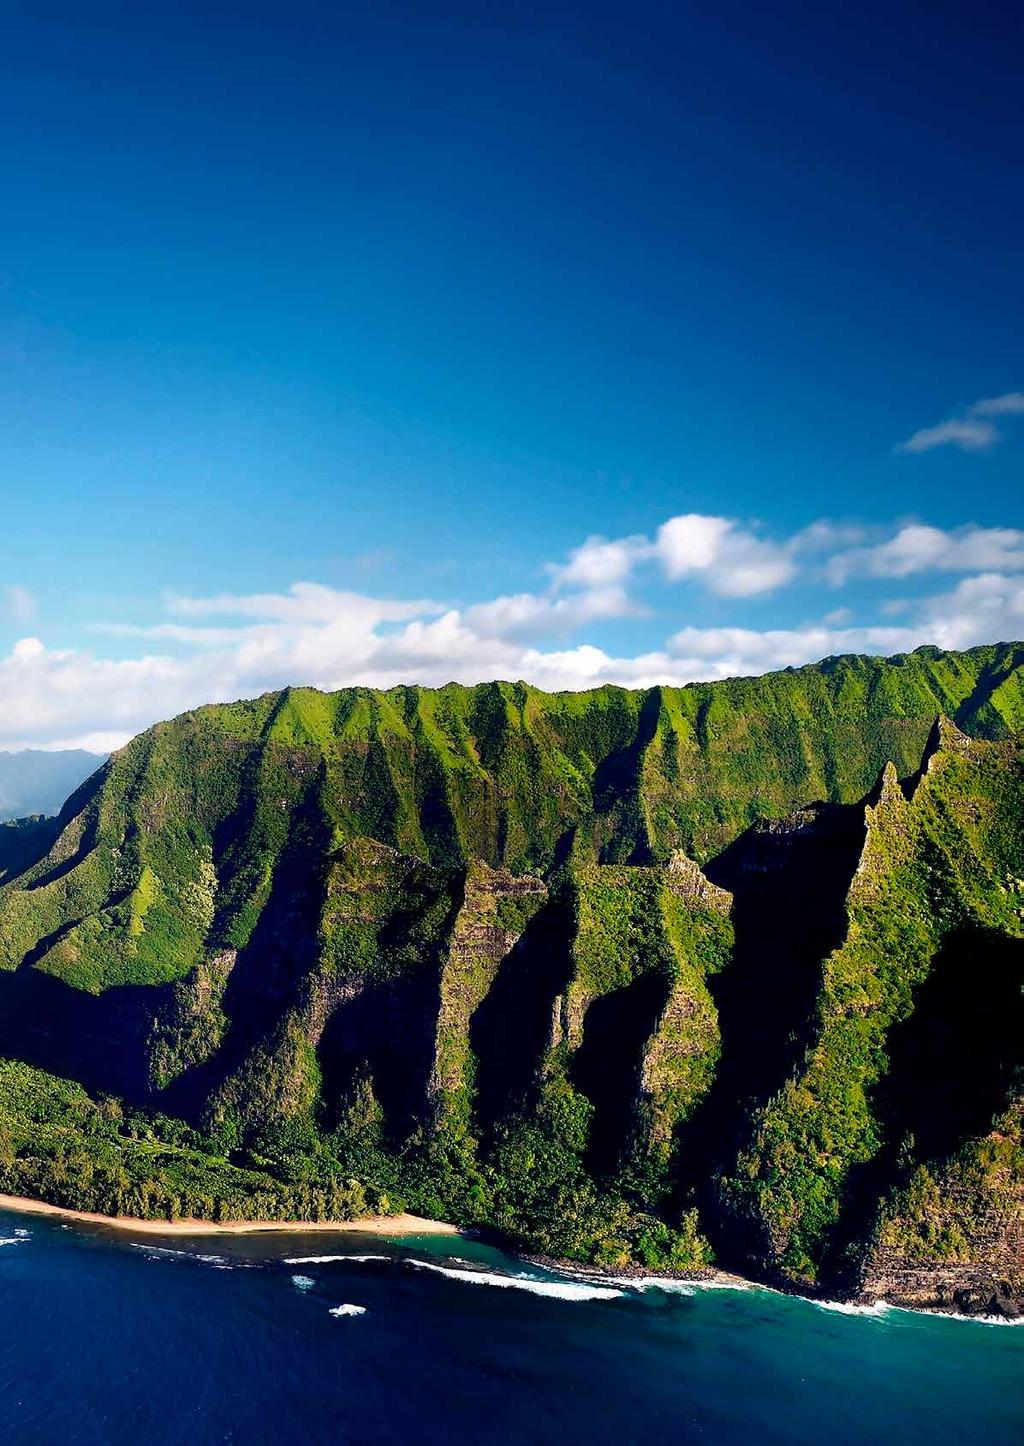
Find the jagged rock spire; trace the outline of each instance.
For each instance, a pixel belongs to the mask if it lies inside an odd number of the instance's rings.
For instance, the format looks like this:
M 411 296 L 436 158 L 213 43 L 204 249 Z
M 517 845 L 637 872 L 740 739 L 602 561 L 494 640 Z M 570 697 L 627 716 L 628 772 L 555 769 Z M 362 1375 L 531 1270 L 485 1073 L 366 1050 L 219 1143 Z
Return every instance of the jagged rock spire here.
M 936 718 L 927 740 L 922 758 L 922 771 L 930 770 L 934 757 L 941 752 L 949 752 L 964 753 L 971 747 L 971 741 L 947 715 L 940 713 Z

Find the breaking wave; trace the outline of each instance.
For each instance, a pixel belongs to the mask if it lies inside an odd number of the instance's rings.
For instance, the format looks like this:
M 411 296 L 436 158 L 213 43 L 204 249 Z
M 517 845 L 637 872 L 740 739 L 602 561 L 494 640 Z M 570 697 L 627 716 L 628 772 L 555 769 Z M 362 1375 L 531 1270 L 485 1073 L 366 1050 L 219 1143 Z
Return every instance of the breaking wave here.
M 884 1300 L 878 1300 L 868 1303 L 858 1303 L 820 1299 L 812 1299 L 806 1298 L 810 1304 L 819 1309 L 835 1313 L 856 1316 L 880 1318 L 891 1313 L 894 1308 Z
M 214 1254 L 207 1254 L 152 1245 L 148 1243 L 135 1241 L 130 1243 L 133 1248 L 140 1250 L 151 1258 L 169 1258 L 197 1262 L 208 1265 L 216 1269 L 227 1270 L 250 1268 L 254 1262 L 236 1258 L 229 1258 Z
M 621 1288 L 605 1285 L 594 1285 L 578 1281 L 546 1281 L 523 1275 L 508 1275 L 495 1272 L 471 1270 L 445 1266 L 432 1262 L 410 1260 L 409 1264 L 416 1268 L 434 1272 L 465 1283 L 523 1290 L 537 1295 L 568 1300 L 603 1300 L 621 1297 L 624 1293 Z
M 285 1264 L 300 1265 L 307 1264 L 312 1265 L 346 1261 L 361 1263 L 375 1261 L 387 1261 L 390 1257 L 379 1254 L 335 1254 L 331 1255 L 316 1255 L 285 1258 Z
M 607 1277 L 616 1284 L 640 1292 L 654 1289 L 673 1294 L 692 1296 L 696 1294 L 696 1283 L 668 1277 Z
M 331 1309 L 329 1313 L 335 1317 L 359 1316 L 366 1313 L 366 1307 L 349 1303 L 343 1303 Z

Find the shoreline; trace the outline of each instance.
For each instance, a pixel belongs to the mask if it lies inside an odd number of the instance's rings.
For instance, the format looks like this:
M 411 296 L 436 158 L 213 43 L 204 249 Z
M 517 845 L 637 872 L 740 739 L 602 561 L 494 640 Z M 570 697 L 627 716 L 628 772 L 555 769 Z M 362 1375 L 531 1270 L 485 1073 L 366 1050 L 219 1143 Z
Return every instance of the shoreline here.
M 805 1293 L 794 1284 L 778 1281 L 772 1282 L 738 1274 L 713 1265 L 693 1270 L 668 1268 L 650 1273 L 639 1266 L 616 1267 L 614 1271 L 587 1264 L 562 1260 L 538 1253 L 524 1253 L 521 1258 L 545 1269 L 618 1285 L 657 1285 L 661 1280 L 676 1285 L 690 1285 L 698 1289 L 727 1289 L 760 1292 L 798 1300 L 822 1310 L 867 1317 L 882 1316 L 891 1311 L 902 1312 L 920 1316 L 989 1325 L 1024 1326 L 1024 1309 L 1016 1314 L 962 1311 L 947 1303 L 915 1304 L 879 1297 L 854 1296 L 847 1297 Z
M 233 1235 L 265 1233 L 345 1233 L 360 1232 L 369 1234 L 459 1236 L 464 1233 L 460 1228 L 447 1222 L 431 1220 L 404 1212 L 393 1216 L 378 1216 L 346 1221 L 215 1221 L 191 1219 L 173 1221 L 109 1215 L 59 1206 L 27 1197 L 0 1194 L 0 1209 L 22 1214 L 56 1217 L 136 1233 L 189 1236 L 226 1234 Z
M 57 1218 L 131 1234 L 174 1236 L 248 1235 L 272 1233 L 289 1234 L 328 1234 L 359 1233 L 397 1237 L 427 1236 L 464 1238 L 477 1235 L 453 1224 L 403 1212 L 392 1216 L 376 1216 L 346 1221 L 212 1221 L 189 1218 L 175 1221 L 111 1215 L 59 1206 L 32 1198 L 0 1194 L 0 1211 Z M 670 1269 L 649 1273 L 637 1266 L 621 1267 L 615 1274 L 594 1265 L 527 1252 L 516 1252 L 523 1261 L 558 1273 L 620 1285 L 656 1284 L 659 1279 L 706 1288 L 757 1290 L 798 1299 L 826 1310 L 868 1315 L 894 1310 L 931 1317 L 994 1325 L 1024 1325 L 1024 1315 L 993 1315 L 982 1312 L 962 1312 L 946 1304 L 910 1305 L 898 1301 L 831 1298 L 805 1294 L 792 1287 L 760 1281 L 712 1266 L 693 1271 Z

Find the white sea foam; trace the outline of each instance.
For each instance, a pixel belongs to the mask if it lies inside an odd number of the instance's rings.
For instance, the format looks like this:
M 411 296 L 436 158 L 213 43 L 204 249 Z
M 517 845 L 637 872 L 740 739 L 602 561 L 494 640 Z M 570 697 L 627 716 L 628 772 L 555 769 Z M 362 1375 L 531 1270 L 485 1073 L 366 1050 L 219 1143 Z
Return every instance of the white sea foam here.
M 13 1245 L 13 1244 L 22 1243 L 23 1237 L 17 1236 L 10 1237 L 0 1237 L 0 1246 Z
M 896 1305 L 886 1307 L 890 1313 L 911 1317 L 918 1320 L 925 1318 L 936 1320 L 946 1320 L 969 1324 L 989 1326 L 1024 1326 L 1024 1315 L 1012 1318 L 1000 1315 L 962 1313 L 953 1311 Z
M 315 1283 L 314 1279 L 308 1276 L 296 1274 L 291 1277 L 293 1283 L 299 1290 L 304 1291 L 308 1290 L 314 1287 Z
M 539 1280 L 522 1274 L 508 1275 L 495 1272 L 470 1270 L 445 1266 L 432 1262 L 413 1260 L 408 1263 L 417 1268 L 434 1272 L 466 1283 L 524 1290 L 538 1295 L 569 1300 L 602 1300 L 621 1297 L 624 1293 L 621 1289 L 609 1286 L 595 1285 L 578 1281 L 553 1281 Z
M 26 1228 L 16 1228 L 14 1232 L 15 1237 L 23 1239 L 31 1237 L 31 1231 Z
M 691 1279 L 675 1277 L 643 1276 L 605 1277 L 600 1279 L 606 1279 L 615 1284 L 641 1291 L 652 1289 L 658 1289 L 668 1293 L 687 1295 L 694 1295 L 706 1291 L 747 1291 L 758 1288 L 750 1283 L 739 1280 Z
M 866 1303 L 855 1303 L 812 1299 L 809 1303 L 818 1308 L 834 1312 L 877 1319 L 899 1316 L 948 1320 L 969 1324 L 992 1326 L 1007 1326 L 1024 1325 L 1024 1316 L 1016 1318 L 983 1314 L 971 1314 L 896 1305 L 882 1300 Z
M 972 1315 L 964 1313 L 940 1311 L 921 1311 L 900 1307 L 893 1307 L 905 1313 L 915 1315 L 926 1315 L 940 1319 L 948 1319 L 953 1321 L 986 1326 L 1024 1326 L 1024 1316 L 1014 1317 L 1013 1318 L 986 1314 Z
M 696 1295 L 696 1289 L 694 1283 L 674 1278 L 650 1277 L 606 1277 L 615 1284 L 638 1291 L 657 1289 L 667 1293 L 691 1296 Z
M 141 1250 L 151 1258 L 166 1258 L 197 1262 L 222 1270 L 228 1270 L 250 1268 L 253 1263 L 239 1258 L 229 1258 L 214 1254 L 203 1254 L 191 1251 L 157 1246 L 144 1242 L 128 1242 L 135 1248 Z
M 386 1261 L 390 1257 L 380 1254 L 335 1254 L 331 1255 L 315 1255 L 299 1257 L 287 1257 L 284 1262 L 291 1265 L 318 1264 L 337 1262 L 356 1262 L 361 1263 L 375 1261 Z
M 330 1314 L 335 1317 L 340 1317 L 359 1316 L 366 1313 L 366 1307 L 349 1303 L 343 1303 L 331 1309 Z
M 134 1248 L 142 1251 L 148 1255 L 156 1257 L 162 1257 L 195 1258 L 191 1252 L 153 1245 L 147 1242 L 132 1241 L 128 1243 Z
M 804 1297 L 816 1308 L 835 1313 L 857 1316 L 879 1318 L 889 1314 L 893 1308 L 890 1304 L 883 1300 L 878 1300 L 868 1303 L 858 1303 L 820 1299 L 811 1299 Z

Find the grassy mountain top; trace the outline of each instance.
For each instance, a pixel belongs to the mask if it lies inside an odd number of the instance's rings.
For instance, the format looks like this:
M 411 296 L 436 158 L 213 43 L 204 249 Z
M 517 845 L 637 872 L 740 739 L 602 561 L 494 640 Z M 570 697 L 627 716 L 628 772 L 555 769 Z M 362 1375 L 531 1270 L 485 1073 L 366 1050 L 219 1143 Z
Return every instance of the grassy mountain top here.
M 656 863 L 680 850 L 703 863 L 753 822 L 819 800 L 846 803 L 863 796 L 888 760 L 902 776 L 916 768 L 936 714 L 949 714 L 967 731 L 987 738 L 1009 735 L 1024 717 L 1024 645 L 998 645 L 951 655 L 928 648 L 898 659 L 843 658 L 755 679 L 634 691 L 609 686 L 586 693 L 547 694 L 520 684 L 320 692 L 293 688 L 243 703 L 202 708 L 140 734 L 66 803 L 53 849 L 10 885 L 0 920 L 0 968 L 25 961 L 83 989 L 172 980 L 193 969 L 211 948 L 245 948 L 274 897 L 298 874 L 323 892 L 326 861 L 355 840 L 368 839 L 440 870 L 461 868 L 471 861 L 545 876 L 570 857 L 604 863 Z

